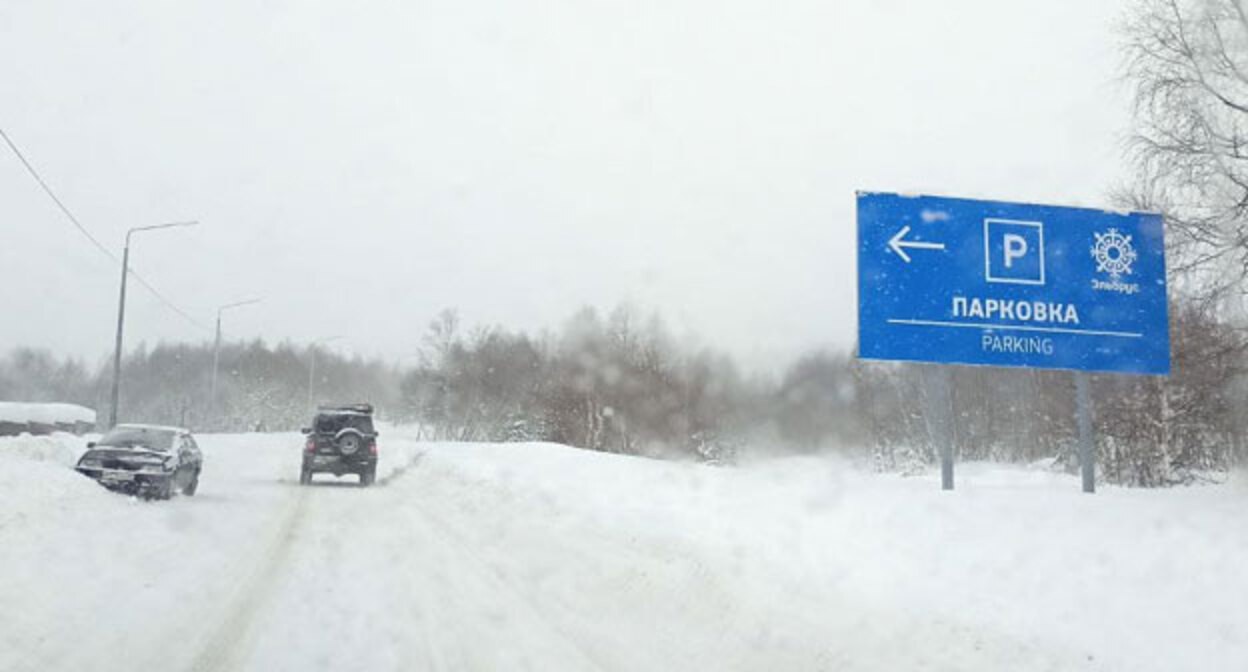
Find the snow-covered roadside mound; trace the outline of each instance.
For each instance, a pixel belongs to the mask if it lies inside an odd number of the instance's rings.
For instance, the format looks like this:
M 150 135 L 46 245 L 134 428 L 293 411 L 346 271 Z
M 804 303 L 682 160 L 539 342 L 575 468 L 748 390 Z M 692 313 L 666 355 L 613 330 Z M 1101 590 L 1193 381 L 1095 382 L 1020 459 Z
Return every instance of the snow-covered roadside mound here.
M 530 546 L 544 537 L 554 550 L 546 560 L 552 575 L 514 579 L 538 583 L 542 604 L 596 603 L 605 629 L 647 614 L 690 641 L 651 643 L 651 657 L 633 660 L 633 668 L 664 662 L 680 666 L 713 649 L 713 659 L 751 669 L 754 653 L 762 649 L 776 664 L 859 670 L 892 665 L 961 669 L 1242 670 L 1248 664 L 1248 576 L 1239 569 L 1248 554 L 1248 491 L 1234 484 L 1150 491 L 1106 487 L 1093 497 L 1081 493 L 1076 478 L 1040 470 L 979 464 L 959 465 L 957 492 L 941 492 L 936 474 L 913 478 L 868 473 L 814 458 L 783 459 L 739 469 L 712 468 L 598 454 L 544 444 L 443 445 L 429 448 L 412 486 L 457 508 L 460 527 L 483 547 L 495 540 L 515 558 L 547 552 Z M 715 634 L 687 629 L 692 618 L 715 624 L 727 641 L 705 640 Z M 598 574 L 561 574 L 560 563 L 597 568 Z M 592 628 L 568 617 L 568 627 Z M 587 599 L 585 590 L 606 591 Z M 743 641 L 752 650 L 733 651 Z
M 51 510 L 72 511 L 84 506 L 92 506 L 97 500 L 106 499 L 107 494 L 97 485 L 72 469 L 85 448 L 86 438 L 65 434 L 56 434 L 51 436 L 36 436 L 0 437 L 0 531 L 27 518 L 30 512 Z
M 63 433 L 57 433 L 47 436 L 33 436 L 26 434 L 14 437 L 0 437 L 0 459 L 15 458 L 37 461 L 54 462 L 71 468 L 85 451 L 89 438 Z
M 60 403 L 28 403 L 0 401 L 0 422 L 6 422 L 18 424 L 35 423 L 47 425 L 85 423 L 93 425 L 96 421 L 96 411 L 76 404 Z

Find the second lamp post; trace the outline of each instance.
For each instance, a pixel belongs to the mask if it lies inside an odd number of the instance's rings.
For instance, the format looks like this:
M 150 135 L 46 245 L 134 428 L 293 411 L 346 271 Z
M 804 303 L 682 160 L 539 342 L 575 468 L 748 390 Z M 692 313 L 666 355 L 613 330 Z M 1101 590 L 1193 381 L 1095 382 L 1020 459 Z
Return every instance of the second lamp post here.
M 210 390 L 209 409 L 210 413 L 215 412 L 216 408 L 219 363 L 220 357 L 222 313 L 227 310 L 260 302 L 262 300 L 257 298 L 224 305 L 218 308 L 215 328 L 214 353 Z

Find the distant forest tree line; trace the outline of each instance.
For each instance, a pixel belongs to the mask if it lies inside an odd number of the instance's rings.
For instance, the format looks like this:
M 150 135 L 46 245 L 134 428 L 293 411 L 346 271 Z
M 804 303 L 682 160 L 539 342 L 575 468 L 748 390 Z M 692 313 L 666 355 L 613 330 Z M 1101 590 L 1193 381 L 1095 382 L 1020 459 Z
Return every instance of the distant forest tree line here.
M 307 424 L 311 407 L 318 402 L 377 398 L 383 403 L 393 398 L 387 391 L 396 389 L 397 373 L 379 361 L 345 357 L 322 348 L 298 347 L 285 343 L 272 347 L 257 339 L 247 343 L 222 343 L 216 399 L 210 399 L 214 355 L 212 343 L 141 345 L 123 357 L 119 420 L 188 426 L 201 431 L 275 431 L 296 429 Z M 0 399 L 36 402 L 59 401 L 78 403 L 98 410 L 100 422 L 106 421 L 112 377 L 111 359 L 88 365 L 76 358 L 59 359 L 45 350 L 16 348 L 0 361 Z M 314 400 L 309 404 L 309 382 L 314 383 Z M 312 355 L 315 359 L 315 380 L 310 382 Z
M 419 424 L 426 439 L 458 441 L 552 441 L 597 451 L 724 462 L 760 453 L 838 453 L 885 470 L 921 470 L 937 460 L 929 366 L 860 362 L 847 353 L 814 352 L 796 360 L 778 376 L 744 374 L 729 356 L 674 340 L 659 318 L 622 307 L 603 315 L 592 309 L 581 309 L 559 331 L 535 336 L 496 327 L 463 329 L 455 311 L 445 310 L 428 326 L 418 360 L 404 366 L 317 349 L 314 402 L 372 401 L 386 420 Z M 1111 482 L 1142 486 L 1175 484 L 1212 476 L 1248 459 L 1248 387 L 1243 376 L 1244 333 L 1212 320 L 1201 310 L 1174 305 L 1172 316 L 1174 373 L 1171 377 L 1093 376 L 1100 473 Z M 200 431 L 294 431 L 309 421 L 309 348 L 255 341 L 223 345 L 216 403 L 209 401 L 212 344 L 165 344 L 135 349 L 124 358 L 122 420 L 188 425 Z M 1066 372 L 958 367 L 950 369 L 952 417 L 957 460 L 1048 461 L 1072 471 L 1076 466 L 1073 382 Z M 21 347 L 0 358 L 0 400 L 72 402 L 106 410 L 111 370 L 104 361 L 95 366 Z

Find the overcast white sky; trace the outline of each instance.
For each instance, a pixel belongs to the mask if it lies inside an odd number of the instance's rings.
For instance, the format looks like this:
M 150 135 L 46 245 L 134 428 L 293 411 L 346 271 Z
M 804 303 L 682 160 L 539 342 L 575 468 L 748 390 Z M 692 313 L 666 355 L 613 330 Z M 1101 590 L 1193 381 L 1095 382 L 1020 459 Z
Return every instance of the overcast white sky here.
M 133 265 L 165 294 L 208 324 L 220 303 L 262 295 L 264 304 L 227 314 L 229 335 L 301 342 L 344 333 L 343 348 L 396 359 L 414 351 L 426 323 L 441 307 L 459 307 L 464 321 L 531 329 L 559 325 L 583 303 L 608 308 L 624 300 L 662 313 L 673 328 L 766 368 L 812 346 L 850 347 L 855 334 L 854 190 L 899 190 L 1081 205 L 1106 205 L 1106 191 L 1126 174 L 1120 156 L 1128 119 L 1112 29 L 1123 3 L 1079 0 L 903 0 L 538 2 L 400 1 L 368 3 L 11 1 L 0 4 L 0 123 L 89 229 L 118 251 L 127 227 L 195 217 L 204 225 L 137 238 Z M 4 146 L 0 148 L 0 348 L 32 344 L 97 359 L 110 351 L 119 274 L 59 214 Z M 209 338 L 135 287 L 127 343 Z

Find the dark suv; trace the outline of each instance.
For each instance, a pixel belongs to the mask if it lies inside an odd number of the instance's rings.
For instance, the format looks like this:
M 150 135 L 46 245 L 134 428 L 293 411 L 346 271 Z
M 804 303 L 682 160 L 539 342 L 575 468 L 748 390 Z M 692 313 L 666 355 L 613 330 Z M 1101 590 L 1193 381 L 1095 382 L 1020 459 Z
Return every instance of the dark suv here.
M 339 476 L 348 473 L 358 473 L 362 487 L 371 485 L 375 480 L 378 455 L 377 436 L 373 422 L 373 407 L 367 403 L 339 406 L 320 406 L 312 426 L 302 430 L 306 437 L 299 483 L 307 485 L 311 482 L 313 474 L 329 472 Z

